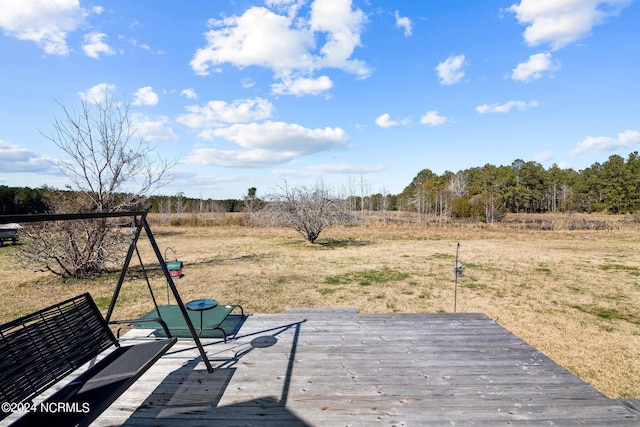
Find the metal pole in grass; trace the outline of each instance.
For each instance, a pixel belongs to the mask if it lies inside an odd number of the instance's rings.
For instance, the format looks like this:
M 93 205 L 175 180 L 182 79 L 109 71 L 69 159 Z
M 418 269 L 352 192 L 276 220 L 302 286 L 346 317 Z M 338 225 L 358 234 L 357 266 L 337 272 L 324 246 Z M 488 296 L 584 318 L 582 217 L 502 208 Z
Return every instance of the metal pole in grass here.
M 456 313 L 457 305 L 457 296 L 458 278 L 464 277 L 464 271 L 465 267 L 459 263 L 458 259 L 459 257 L 459 252 L 460 244 L 458 241 L 456 249 L 456 262 L 454 268 L 452 272 L 454 276 L 455 280 L 454 295 L 454 313 Z
M 458 277 L 458 273 L 457 269 L 458 265 L 458 260 L 460 243 L 458 241 L 456 248 L 456 258 L 454 270 L 455 281 L 454 294 L 454 313 L 456 313 L 457 303 L 457 293 Z

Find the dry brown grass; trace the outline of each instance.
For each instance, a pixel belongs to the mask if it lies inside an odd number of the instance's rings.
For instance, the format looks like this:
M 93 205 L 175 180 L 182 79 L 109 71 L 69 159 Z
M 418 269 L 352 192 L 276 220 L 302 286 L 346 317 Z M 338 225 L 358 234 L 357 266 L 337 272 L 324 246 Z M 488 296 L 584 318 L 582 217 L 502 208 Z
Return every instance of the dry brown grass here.
M 465 278 L 458 280 L 457 311 L 484 313 L 610 397 L 640 398 L 640 242 L 637 223 L 626 218 L 604 217 L 602 221 L 614 221 L 604 227 L 579 226 L 582 230 L 562 230 L 556 225 L 538 227 L 541 222 L 515 216 L 506 224 L 491 227 L 473 224 L 442 227 L 370 226 L 327 229 L 315 245 L 307 244 L 292 230 L 232 226 L 200 227 L 154 226 L 154 232 L 160 248 L 173 247 L 185 264 L 185 276 L 176 282 L 184 300 L 206 297 L 242 304 L 246 311 L 257 313 L 283 312 L 286 307 L 353 306 L 361 312 L 452 312 L 454 305 L 454 282 L 451 271 L 455 261 L 456 245 L 460 242 L 460 260 L 466 267 Z M 8 245 L 0 250 L 0 270 L 5 276 L 5 283 L 1 288 L 0 322 L 4 322 L 67 297 L 89 290 L 102 308 L 106 309 L 117 278 L 116 274 L 91 282 L 62 282 L 45 274 L 36 274 L 17 268 L 11 255 L 15 249 Z M 152 308 L 145 282 L 134 275 L 125 283 L 114 318 L 126 318 L 140 315 Z M 145 238 L 141 238 L 140 248 L 151 276 L 158 303 L 167 303 L 166 288 Z

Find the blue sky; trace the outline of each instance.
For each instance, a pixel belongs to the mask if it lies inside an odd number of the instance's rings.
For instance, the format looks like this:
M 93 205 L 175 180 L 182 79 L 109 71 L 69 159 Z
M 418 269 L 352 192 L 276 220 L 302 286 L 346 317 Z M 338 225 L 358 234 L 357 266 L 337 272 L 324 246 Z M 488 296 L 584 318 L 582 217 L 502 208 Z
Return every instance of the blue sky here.
M 313 185 L 320 180 L 341 192 L 365 186 L 368 193 L 399 193 L 425 167 L 439 174 L 488 164 L 507 165 L 517 159 L 581 170 L 616 153 L 625 157 L 640 146 L 640 29 L 639 0 L 458 0 L 436 1 L 345 0 L 179 1 L 169 0 L 0 0 L 0 185 L 63 187 L 67 182 L 54 165 L 63 153 L 41 134 L 52 134 L 52 122 L 63 114 L 59 102 L 71 109 L 105 91 L 132 104 L 132 119 L 161 156 L 179 161 L 172 170 L 173 180 L 158 192 L 216 199 L 243 197 L 251 186 L 263 197 L 281 185 Z

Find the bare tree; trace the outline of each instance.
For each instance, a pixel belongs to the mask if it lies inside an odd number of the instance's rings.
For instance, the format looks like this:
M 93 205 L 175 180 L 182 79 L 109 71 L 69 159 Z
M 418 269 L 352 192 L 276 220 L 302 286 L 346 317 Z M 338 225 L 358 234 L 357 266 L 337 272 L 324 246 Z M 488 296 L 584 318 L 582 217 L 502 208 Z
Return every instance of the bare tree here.
M 79 112 L 67 109 L 63 104 L 59 104 L 63 112 L 63 117 L 54 119 L 52 135 L 43 135 L 61 149 L 67 157 L 59 161 L 59 167 L 71 182 L 73 190 L 82 192 L 90 198 L 95 211 L 116 211 L 130 208 L 139 202 L 144 196 L 164 182 L 168 169 L 174 165 L 155 156 L 155 148 L 131 119 L 130 103 L 121 102 L 105 91 L 100 99 L 83 100 Z
M 492 185 L 485 190 L 482 196 L 484 204 L 484 219 L 486 223 L 491 224 L 501 221 L 504 217 L 505 213 L 504 203 L 502 203 L 502 199 L 497 190 L 496 185 Z
M 415 182 L 413 195 L 412 202 L 415 205 L 418 216 L 418 223 L 422 223 L 424 215 L 427 219 L 430 212 L 430 206 L 431 204 L 430 195 L 426 187 L 426 182 L 422 179 L 420 179 Z
M 175 209 L 175 210 L 178 215 L 183 214 L 187 211 L 187 205 L 184 199 L 184 194 L 183 192 L 179 192 L 173 197 L 175 197 L 173 205 L 174 205 Z
M 452 175 L 447 184 L 447 189 L 454 198 L 458 198 L 463 196 L 467 194 L 469 186 L 469 178 L 466 172 L 461 171 L 453 175 Z
M 302 186 L 290 188 L 286 184 L 275 193 L 268 196 L 266 204 L 262 212 L 271 223 L 292 228 L 302 235 L 307 242 L 314 243 L 324 229 L 332 225 L 347 224 L 353 221 L 354 217 L 350 212 L 346 200 L 337 197 L 326 187 L 321 183 L 311 187 Z
M 154 147 L 137 128 L 131 116 L 129 103 L 119 101 L 105 91 L 99 99 L 82 100 L 80 111 L 70 110 L 60 103 L 63 112 L 62 117 L 54 120 L 52 134 L 42 135 L 62 150 L 66 156 L 57 165 L 70 181 L 69 191 L 54 193 L 49 202 L 54 212 L 100 212 L 128 210 L 142 203 L 146 195 L 166 182 L 167 173 L 172 164 L 155 156 Z M 30 228 L 29 234 L 31 241 L 22 255 L 23 261 L 66 277 L 92 277 L 102 271 L 106 263 L 116 255 L 122 253 L 122 247 L 126 242 L 109 221 L 105 219 Z

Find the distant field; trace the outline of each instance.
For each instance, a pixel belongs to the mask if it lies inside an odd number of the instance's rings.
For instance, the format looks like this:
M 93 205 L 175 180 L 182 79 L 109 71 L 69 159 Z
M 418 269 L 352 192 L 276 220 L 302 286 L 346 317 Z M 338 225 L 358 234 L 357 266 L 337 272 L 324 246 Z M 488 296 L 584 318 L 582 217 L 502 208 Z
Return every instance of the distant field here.
M 352 306 L 363 312 L 452 312 L 454 308 L 454 281 L 451 271 L 455 263 L 456 247 L 460 242 L 460 261 L 466 266 L 465 277 L 458 281 L 457 312 L 483 312 L 611 398 L 640 398 L 640 226 L 631 217 L 510 216 L 505 224 L 492 226 L 476 224 L 419 227 L 397 224 L 327 229 L 315 245 L 307 244 L 293 230 L 231 226 L 200 227 L 152 225 L 161 251 L 171 246 L 184 263 L 184 277 L 176 281 L 184 301 L 204 297 L 242 304 L 248 313 L 277 313 L 291 307 Z M 115 273 L 91 282 L 63 282 L 45 273 L 34 273 L 17 266 L 12 255 L 18 248 L 8 245 L 0 249 L 0 269 L 5 279 L 0 291 L 0 323 L 89 289 L 103 310 L 107 308 L 117 277 Z M 125 284 L 114 318 L 126 318 L 143 314 L 153 307 L 137 262 L 133 262 L 131 275 Z M 167 289 L 146 239 L 141 238 L 140 248 L 152 278 L 152 283 L 158 303 L 167 303 Z

